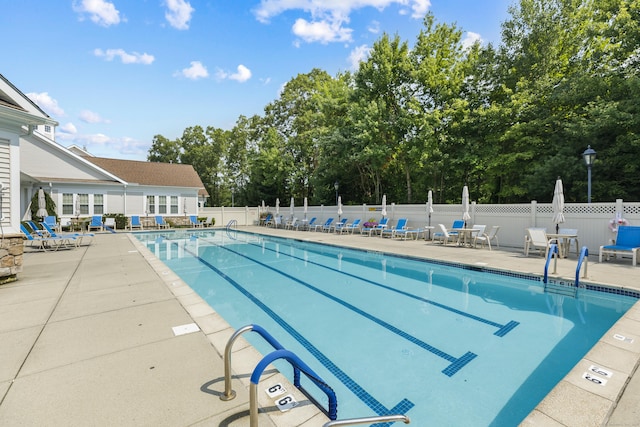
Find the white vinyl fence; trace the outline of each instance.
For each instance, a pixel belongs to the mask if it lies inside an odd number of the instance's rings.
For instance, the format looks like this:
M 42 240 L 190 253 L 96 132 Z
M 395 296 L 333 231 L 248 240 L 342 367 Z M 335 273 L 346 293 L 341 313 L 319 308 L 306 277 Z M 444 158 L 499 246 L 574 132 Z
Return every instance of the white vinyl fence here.
M 545 227 L 549 233 L 555 232 L 555 226 L 552 221 L 553 213 L 552 203 L 539 203 L 533 201 L 527 204 L 470 204 L 471 219 L 468 225 L 484 224 L 488 227 L 495 225 L 501 226 L 498 235 L 500 247 L 523 248 L 525 229 L 529 227 Z M 560 225 L 561 228 L 578 229 L 579 241 L 580 246 L 587 246 L 591 255 L 597 254 L 600 245 L 607 244 L 615 235 L 608 227 L 618 212 L 631 225 L 640 225 L 640 202 L 624 202 L 620 198 L 615 202 L 605 203 L 582 203 L 566 204 L 564 209 L 565 223 Z M 462 204 L 443 205 L 435 204 L 430 219 L 427 213 L 426 204 L 397 205 L 392 203 L 387 206 L 387 215 L 392 225 L 399 218 L 407 218 L 409 228 L 419 228 L 429 225 L 435 226 L 440 223 L 449 228 L 454 220 L 462 218 Z M 214 218 L 216 226 L 223 226 L 233 219 L 240 226 L 257 224 L 262 207 L 255 207 L 222 207 L 202 208 L 199 212 L 200 217 Z M 360 218 L 363 223 L 369 219 L 380 220 L 382 207 L 378 205 L 368 205 L 342 205 L 342 215 L 351 221 Z M 316 222 L 323 223 L 329 216 L 338 221 L 337 206 L 308 206 L 306 218 L 318 217 Z M 291 217 L 290 206 L 280 206 L 279 213 L 285 220 Z M 305 217 L 303 206 L 295 206 L 293 216 L 301 219 Z M 275 208 L 268 207 L 264 210 L 275 215 Z

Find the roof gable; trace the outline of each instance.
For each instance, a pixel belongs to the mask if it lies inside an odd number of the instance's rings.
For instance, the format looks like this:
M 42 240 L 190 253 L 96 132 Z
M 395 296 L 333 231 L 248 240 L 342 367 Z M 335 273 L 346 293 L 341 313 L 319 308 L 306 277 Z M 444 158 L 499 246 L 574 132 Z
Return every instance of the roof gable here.
M 0 106 L 7 107 L 18 112 L 25 113 L 31 116 L 41 119 L 35 121 L 53 125 L 57 125 L 57 123 L 30 99 L 1 74 L 0 75 Z

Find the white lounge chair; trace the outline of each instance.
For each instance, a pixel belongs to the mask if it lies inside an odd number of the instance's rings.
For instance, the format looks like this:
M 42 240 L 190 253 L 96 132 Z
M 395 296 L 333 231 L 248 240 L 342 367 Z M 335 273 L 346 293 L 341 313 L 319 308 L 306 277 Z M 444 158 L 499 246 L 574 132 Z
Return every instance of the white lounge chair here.
M 440 241 L 445 245 L 449 242 L 457 241 L 458 240 L 458 236 L 456 235 L 450 234 L 446 227 L 442 224 L 438 224 L 437 227 L 440 231 L 439 232 L 434 234 L 434 238 L 433 241 L 439 240 Z
M 497 247 L 499 247 L 498 239 L 497 234 L 501 226 L 492 226 L 488 233 L 485 232 L 477 234 L 474 238 L 474 247 L 477 247 L 478 242 L 480 242 L 483 248 L 486 243 L 491 251 L 492 249 L 491 243 L 494 239 Z
M 557 243 L 557 238 L 548 238 L 546 232 L 545 228 L 528 228 L 524 243 L 524 255 L 527 257 L 531 248 L 538 250 L 538 254 L 542 254 L 542 250 L 544 249 L 544 255 L 546 259 L 551 243 Z

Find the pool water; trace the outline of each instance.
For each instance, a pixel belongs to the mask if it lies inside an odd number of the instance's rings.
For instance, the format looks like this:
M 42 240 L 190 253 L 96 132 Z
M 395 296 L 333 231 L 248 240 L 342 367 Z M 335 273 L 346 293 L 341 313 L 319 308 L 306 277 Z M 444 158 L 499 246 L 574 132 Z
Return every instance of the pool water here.
M 408 414 L 414 425 L 462 426 L 517 425 L 635 302 L 636 298 L 580 289 L 576 298 L 546 293 L 540 281 L 437 263 L 293 240 L 218 230 L 191 232 L 140 233 L 136 236 L 235 328 L 258 323 L 318 373 L 337 393 L 339 419 L 396 413 Z M 273 349 L 253 333 L 244 336 L 264 355 Z M 284 363 L 277 367 L 288 376 L 292 369 Z

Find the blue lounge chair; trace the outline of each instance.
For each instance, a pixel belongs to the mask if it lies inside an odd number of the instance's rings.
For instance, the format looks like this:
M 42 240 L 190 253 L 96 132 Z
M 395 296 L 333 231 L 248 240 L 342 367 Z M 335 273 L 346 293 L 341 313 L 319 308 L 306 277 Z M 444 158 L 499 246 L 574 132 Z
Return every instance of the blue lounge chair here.
M 47 237 L 51 237 L 61 239 L 70 239 L 77 247 L 81 244 L 83 237 L 93 237 L 96 235 L 92 233 L 83 233 L 85 234 L 77 233 L 69 233 L 61 234 L 57 233 L 45 222 L 41 222 L 41 225 L 48 235 Z
M 64 245 L 70 245 L 71 240 L 75 239 L 64 239 L 53 237 L 35 236 L 31 234 L 24 224 L 20 224 L 21 230 L 24 235 L 32 248 L 34 244 L 37 244 L 40 250 L 45 251 L 48 249 L 57 250 Z
M 267 214 L 265 218 L 261 221 L 260 225 L 266 226 L 270 225 L 269 224 L 272 219 L 272 215 L 270 214 L 271 213 Z
M 324 224 L 316 224 L 314 227 L 314 231 L 318 231 L 319 228 L 321 232 L 322 231 L 325 229 L 329 229 L 334 218 L 332 217 L 331 217 L 327 219 Z
M 388 236 L 392 238 L 396 236 L 397 233 L 401 232 L 406 229 L 407 219 L 408 218 L 399 218 L 395 226 L 395 227 L 390 228 L 386 228 L 381 231 L 381 237 Z
M 308 230 L 312 227 L 316 227 L 315 226 L 316 217 L 312 217 L 308 222 L 303 220 L 303 221 L 297 223 L 295 227 L 298 231 L 301 227 L 302 229 L 303 230 Z
M 140 220 L 140 217 L 136 215 L 132 215 L 131 218 L 129 226 L 130 226 L 130 230 L 132 230 L 135 228 L 142 230 L 143 228 L 142 224 Z
M 613 255 L 615 257 L 619 254 L 631 254 L 632 258 L 632 265 L 637 266 L 637 254 L 640 249 L 640 226 L 619 226 L 618 229 L 615 244 L 601 246 L 599 250 L 599 262 L 602 262 L 603 256 L 604 254 L 608 260 L 609 255 Z
M 343 227 L 340 229 L 340 233 L 345 232 L 353 234 L 354 230 L 358 230 L 360 229 L 360 225 L 361 219 L 355 219 L 353 223 L 349 224 L 347 224 Z
M 451 229 L 459 228 L 463 228 L 465 223 L 464 220 L 454 220 L 454 221 L 450 229 L 447 230 L 447 234 L 450 236 L 455 236 L 457 239 L 458 235 L 458 231 L 452 231 Z M 445 238 L 444 233 L 440 231 L 441 232 L 434 232 L 433 236 L 433 240 L 441 240 Z
M 55 216 L 46 216 L 43 222 L 47 224 L 49 227 L 50 228 L 56 230 L 54 229 L 60 230 L 59 224 L 58 224 Z
M 103 225 L 102 216 L 100 215 L 94 215 L 92 218 L 91 222 L 88 224 L 87 231 L 91 231 L 93 229 L 98 229 L 99 231 L 103 231 L 104 223 Z
M 203 227 L 203 223 L 199 222 L 196 215 L 190 215 L 189 218 L 191 225 L 192 225 L 196 227 Z
M 341 232 L 342 228 L 347 224 L 348 220 L 347 218 L 343 218 L 337 223 L 333 224 L 329 231 L 333 230 L 335 233 Z
M 169 224 L 165 222 L 163 217 L 160 215 L 156 215 L 155 218 L 156 226 L 161 229 L 164 228 L 169 228 Z
M 370 237 L 372 234 L 376 234 L 380 232 L 386 228 L 388 222 L 388 218 L 384 217 L 383 217 L 378 224 L 373 227 L 364 227 L 360 229 L 361 233 L 362 234 L 367 233 Z

